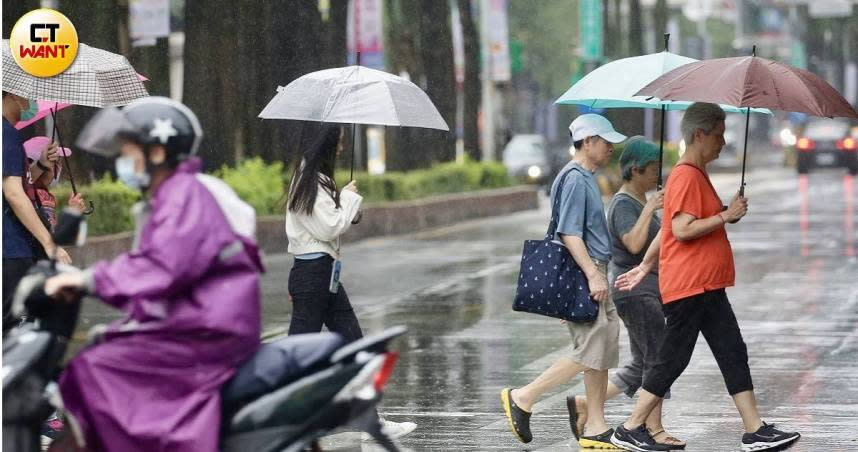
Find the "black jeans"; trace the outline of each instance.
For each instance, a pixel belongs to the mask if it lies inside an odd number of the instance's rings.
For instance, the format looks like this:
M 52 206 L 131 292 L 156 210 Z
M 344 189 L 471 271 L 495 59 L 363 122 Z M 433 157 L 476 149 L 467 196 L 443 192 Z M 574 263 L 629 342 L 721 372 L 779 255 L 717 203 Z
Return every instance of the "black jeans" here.
M 329 285 L 334 259 L 327 255 L 316 259 L 308 260 L 296 259 L 289 275 L 288 288 L 293 304 L 293 311 L 288 335 L 320 332 L 324 324 L 329 331 L 339 333 L 349 342 L 356 340 L 362 337 L 361 329 L 344 287 L 340 285 L 338 292 L 334 294 L 329 291 Z
M 724 289 L 720 289 L 681 299 L 664 305 L 663 309 L 666 319 L 666 327 L 658 361 L 650 373 L 645 376 L 643 388 L 654 395 L 662 397 L 688 365 L 694 349 L 698 334 L 702 332 L 716 360 L 731 396 L 746 391 L 754 389 L 748 364 L 747 349 L 742 337 L 739 327 Z
M 631 362 L 620 368 L 609 379 L 629 397 L 633 397 L 646 378 L 652 371 L 653 367 L 657 363 L 665 329 L 665 318 L 663 313 L 661 297 L 655 295 L 647 294 L 641 294 L 636 296 L 616 299 L 614 301 L 618 314 L 626 327 L 628 333 L 632 358 Z M 670 398 L 669 391 L 664 398 Z

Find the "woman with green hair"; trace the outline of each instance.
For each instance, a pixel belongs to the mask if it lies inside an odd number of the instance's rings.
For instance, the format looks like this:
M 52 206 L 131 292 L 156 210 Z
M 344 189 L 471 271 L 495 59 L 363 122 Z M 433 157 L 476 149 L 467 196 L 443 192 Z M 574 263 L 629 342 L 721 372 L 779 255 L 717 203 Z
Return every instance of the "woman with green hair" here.
M 629 335 L 632 360 L 610 376 L 606 394 L 606 400 L 623 393 L 632 398 L 641 385 L 644 377 L 655 365 L 663 335 L 665 322 L 658 282 L 658 272 L 656 268 L 639 285 L 630 291 L 620 291 L 614 287 L 614 282 L 618 276 L 634 268 L 640 264 L 650 244 L 657 237 L 662 223 L 656 212 L 663 207 L 664 191 L 657 191 L 647 200 L 646 193 L 656 188 L 658 183 L 659 147 L 641 136 L 633 136 L 626 141 L 620 160 L 620 167 L 624 184 L 614 196 L 608 208 L 608 226 L 612 241 L 612 257 L 608 269 L 609 286 L 619 315 L 625 325 Z M 661 407 L 659 403 L 647 420 L 646 425 L 656 442 L 674 449 L 684 449 L 685 443 L 666 433 L 662 424 Z M 586 396 L 569 396 L 567 400 L 572 430 L 576 437 L 580 434 L 580 429 L 586 421 Z

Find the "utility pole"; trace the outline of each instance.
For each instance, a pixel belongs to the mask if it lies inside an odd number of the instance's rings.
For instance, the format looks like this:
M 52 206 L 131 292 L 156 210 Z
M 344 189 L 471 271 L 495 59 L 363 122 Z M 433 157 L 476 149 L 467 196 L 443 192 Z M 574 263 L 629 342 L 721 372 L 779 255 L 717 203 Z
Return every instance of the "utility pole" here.
M 482 106 L 482 161 L 494 161 L 495 153 L 494 94 L 494 83 L 491 79 L 491 67 L 492 63 L 491 50 L 489 44 L 489 32 L 488 34 L 490 0 L 481 0 L 480 5 L 480 32 L 481 46 L 483 58 L 481 102 Z

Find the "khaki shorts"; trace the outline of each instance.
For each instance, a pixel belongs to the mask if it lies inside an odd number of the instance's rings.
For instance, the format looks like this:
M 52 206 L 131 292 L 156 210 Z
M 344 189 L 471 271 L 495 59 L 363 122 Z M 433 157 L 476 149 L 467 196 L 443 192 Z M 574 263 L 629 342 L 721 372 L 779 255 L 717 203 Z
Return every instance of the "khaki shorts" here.
M 591 369 L 600 370 L 605 370 L 618 367 L 619 354 L 618 349 L 618 341 L 620 329 L 618 315 L 609 290 L 607 300 L 599 304 L 599 311 L 597 319 L 590 323 L 582 323 L 566 322 L 572 339 L 570 359 Z M 594 260 L 593 261 L 597 268 L 606 279 L 607 277 L 607 264 Z

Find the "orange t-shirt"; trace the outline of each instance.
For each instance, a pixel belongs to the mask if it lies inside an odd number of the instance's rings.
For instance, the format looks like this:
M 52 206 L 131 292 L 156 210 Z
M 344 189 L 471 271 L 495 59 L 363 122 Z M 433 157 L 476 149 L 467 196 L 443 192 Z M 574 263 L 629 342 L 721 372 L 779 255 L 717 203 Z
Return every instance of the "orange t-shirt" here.
M 703 171 L 689 164 L 676 165 L 671 173 L 666 186 L 659 265 L 659 284 L 663 302 L 667 303 L 706 292 L 732 286 L 735 280 L 735 272 L 732 251 L 723 225 L 710 233 L 689 241 L 679 242 L 672 233 L 672 219 L 682 211 L 699 219 L 710 217 L 722 211 L 722 203 L 710 181 Z

